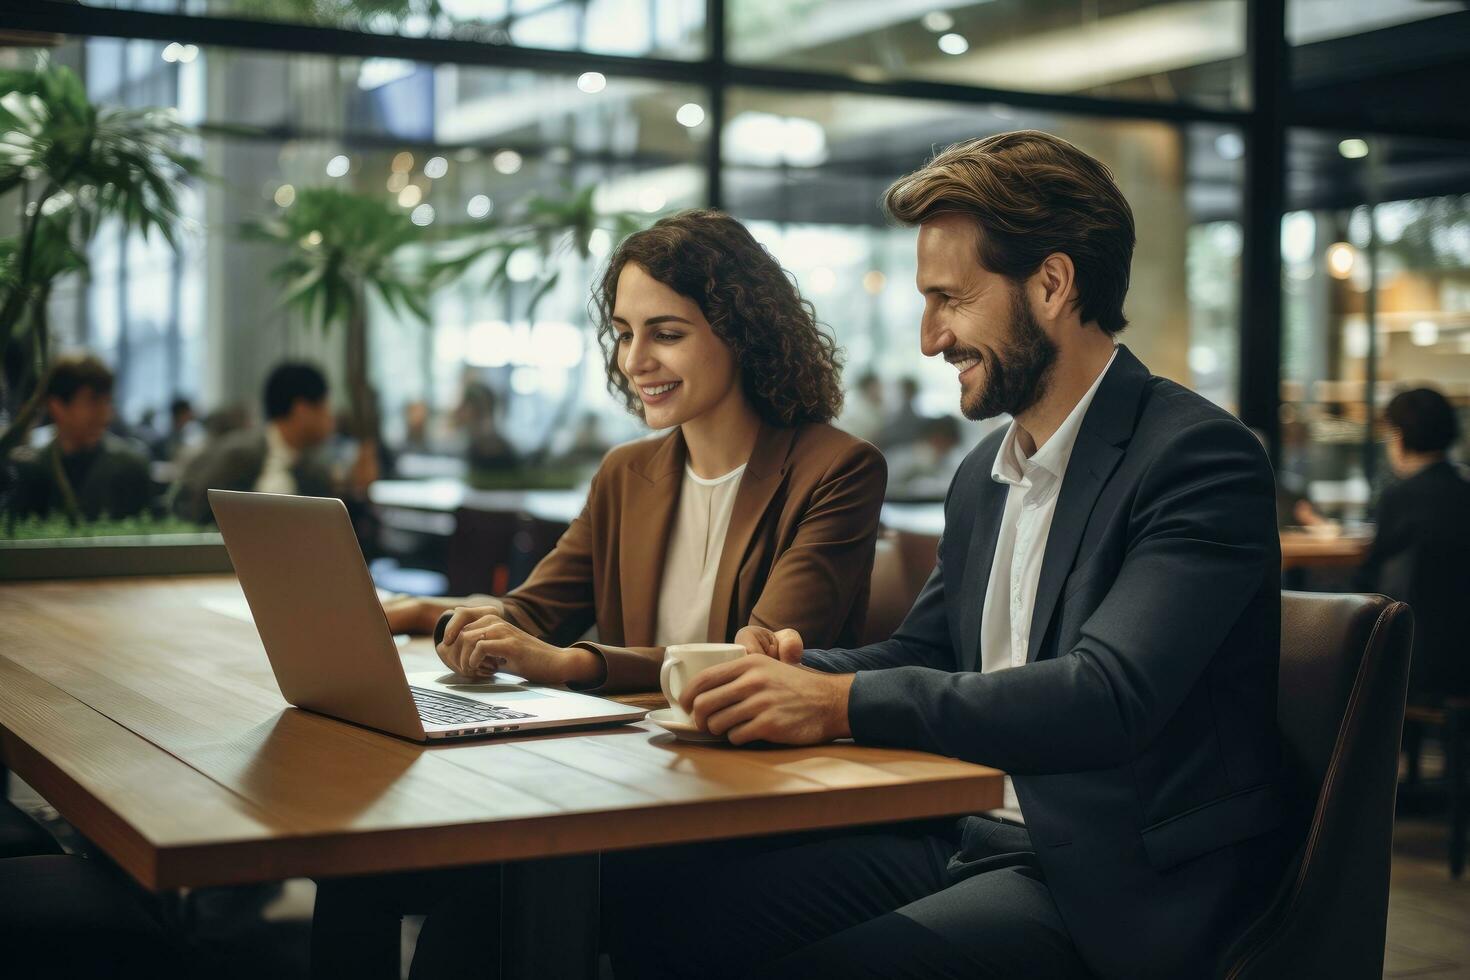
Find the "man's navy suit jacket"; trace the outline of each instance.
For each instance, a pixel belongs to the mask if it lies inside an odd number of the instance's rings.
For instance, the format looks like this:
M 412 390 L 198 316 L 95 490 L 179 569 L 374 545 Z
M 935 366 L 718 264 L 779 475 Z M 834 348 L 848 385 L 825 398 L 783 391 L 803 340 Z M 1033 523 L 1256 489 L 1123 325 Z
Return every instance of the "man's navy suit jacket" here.
M 1126 348 L 1120 348 L 1083 421 L 1063 482 L 1044 556 L 1024 666 L 981 673 L 981 616 L 1008 488 L 990 475 L 1005 430 L 991 434 L 962 462 L 949 491 L 937 565 L 902 625 L 890 639 L 856 650 L 808 651 L 803 662 L 820 670 L 855 672 L 848 715 L 856 741 L 925 750 L 1001 768 L 1012 776 L 1033 844 L 1053 898 L 1084 960 L 1100 975 L 1121 977 L 1209 975 L 1224 948 L 1263 906 L 1285 863 L 1277 829 L 1284 817 L 1280 738 L 1276 721 L 1280 615 L 1280 558 L 1272 470 L 1259 442 L 1238 420 L 1194 393 L 1151 374 Z

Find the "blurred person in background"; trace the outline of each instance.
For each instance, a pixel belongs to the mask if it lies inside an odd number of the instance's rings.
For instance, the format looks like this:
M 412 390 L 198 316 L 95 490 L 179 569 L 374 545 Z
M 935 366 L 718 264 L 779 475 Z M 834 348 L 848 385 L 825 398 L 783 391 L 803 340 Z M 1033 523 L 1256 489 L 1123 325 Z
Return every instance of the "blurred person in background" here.
M 169 429 L 151 443 L 153 458 L 161 462 L 177 462 L 181 454 L 186 448 L 199 440 L 202 433 L 191 401 L 184 397 L 175 397 L 169 404 Z
M 876 373 L 869 371 L 859 377 L 854 393 L 856 397 L 849 401 L 840 419 L 840 426 L 851 434 L 876 445 L 886 420 L 886 407 L 882 381 Z
M 466 439 L 466 459 L 472 470 L 500 470 L 514 468 L 518 463 L 518 454 L 499 430 L 499 399 L 494 390 L 481 380 L 476 369 L 467 367 L 463 375 L 461 401 L 454 413 L 454 421 L 463 432 Z
M 919 440 L 911 445 L 893 450 L 888 456 L 891 475 L 889 497 L 910 500 L 943 500 L 955 473 L 967 453 L 962 443 L 959 423 L 953 416 L 948 415 L 925 420 Z
M 335 432 L 326 378 L 318 368 L 308 363 L 289 362 L 278 365 L 269 375 L 264 388 L 264 406 L 267 423 L 263 429 L 241 429 L 228 433 L 203 449 L 185 469 L 175 490 L 174 509 L 181 518 L 201 522 L 213 520 L 206 497 L 209 488 L 320 496 L 360 495 L 376 476 L 376 461 L 369 445 L 360 450 L 345 481 L 335 480 L 329 464 L 319 450 Z
M 107 431 L 113 420 L 113 372 L 98 358 L 89 354 L 71 354 L 56 359 L 44 382 L 46 409 L 53 425 L 54 437 L 43 448 L 18 451 L 17 483 L 9 506 L 12 514 L 19 517 L 65 514 L 73 520 L 95 521 L 103 517 L 128 518 L 148 511 L 154 492 L 146 459 L 121 438 Z
M 1445 697 L 1470 695 L 1470 648 L 1465 639 L 1470 630 L 1470 482 L 1448 457 L 1461 432 L 1454 409 L 1442 393 L 1426 387 L 1398 393 L 1386 406 L 1387 456 L 1396 481 L 1383 491 L 1375 515 L 1377 530 L 1369 555 L 1360 570 L 1357 585 L 1362 591 L 1374 591 L 1411 603 L 1415 621 L 1409 698 L 1415 703 L 1434 703 Z M 1406 731 L 1406 748 L 1412 740 Z
M 423 399 L 406 402 L 403 409 L 403 418 L 404 432 L 401 444 L 398 448 L 400 452 L 412 454 L 428 454 L 434 451 L 430 432 L 431 414 L 429 406 Z
M 917 401 L 920 389 L 917 380 L 907 376 L 899 382 L 900 398 L 894 412 L 882 428 L 876 444 L 884 450 L 912 445 L 920 439 L 927 419 L 917 409 Z

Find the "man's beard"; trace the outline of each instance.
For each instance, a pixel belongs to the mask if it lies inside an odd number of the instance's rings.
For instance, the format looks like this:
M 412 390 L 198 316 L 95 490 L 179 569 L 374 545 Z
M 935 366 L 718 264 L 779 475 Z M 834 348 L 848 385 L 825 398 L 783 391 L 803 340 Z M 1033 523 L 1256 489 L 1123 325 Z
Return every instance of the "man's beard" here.
M 977 421 L 1005 414 L 1015 417 L 1035 404 L 1047 391 L 1058 351 L 1055 344 L 1042 329 L 1031 312 L 1020 287 L 1011 290 L 1011 320 L 1007 339 L 995 349 L 968 349 L 963 352 L 951 351 L 947 356 L 955 360 L 967 355 L 981 358 L 984 377 L 978 390 L 971 393 L 962 392 L 961 409 L 966 418 Z

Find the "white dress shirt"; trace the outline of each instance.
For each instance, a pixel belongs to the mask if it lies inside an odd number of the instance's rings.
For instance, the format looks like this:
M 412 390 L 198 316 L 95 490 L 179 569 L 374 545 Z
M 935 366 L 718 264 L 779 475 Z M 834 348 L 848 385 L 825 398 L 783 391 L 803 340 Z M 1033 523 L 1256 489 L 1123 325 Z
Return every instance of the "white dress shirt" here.
M 656 646 L 706 642 L 714 584 L 738 490 L 746 465 L 742 465 L 722 476 L 710 479 L 701 478 L 686 464 L 678 505 L 666 552 L 657 610 L 654 642 Z
M 294 470 L 300 455 L 299 451 L 291 447 L 274 424 L 268 424 L 265 431 L 266 453 L 262 468 L 253 488 L 257 492 L 284 494 L 295 494 L 298 488 Z
M 1028 458 L 1018 439 L 1018 424 L 1013 420 L 1007 430 L 991 470 L 992 480 L 1009 486 L 982 613 L 980 654 L 982 673 L 1020 666 L 1026 662 L 1039 577 L 1061 485 L 1084 417 L 1105 375 L 1116 357 L 1115 353 L 1054 434 Z M 1010 777 L 1004 781 L 1004 808 L 993 813 L 1021 823 L 1022 816 Z

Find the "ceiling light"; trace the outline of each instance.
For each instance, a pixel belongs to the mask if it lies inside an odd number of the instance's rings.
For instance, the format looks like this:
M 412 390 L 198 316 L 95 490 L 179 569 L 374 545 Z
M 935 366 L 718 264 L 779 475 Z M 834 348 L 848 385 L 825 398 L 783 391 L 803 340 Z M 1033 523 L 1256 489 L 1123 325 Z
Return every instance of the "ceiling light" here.
M 679 124 L 688 128 L 698 127 L 705 119 L 704 109 L 699 105 L 693 102 L 684 104 L 677 110 L 676 119 Z
M 1338 145 L 1338 150 L 1341 156 L 1348 159 L 1360 159 L 1368 155 L 1369 147 L 1365 140 L 1357 138 L 1343 139 Z
M 493 157 L 492 164 L 499 173 L 506 175 L 513 175 L 521 169 L 523 162 L 522 156 L 514 150 L 502 150 Z
M 943 53 L 950 55 L 961 55 L 969 50 L 969 44 L 965 37 L 956 33 L 948 33 L 941 36 L 938 41 L 938 46 Z
M 603 73 L 592 71 L 581 74 L 576 83 L 580 91 L 589 94 L 595 94 L 604 90 L 606 86 L 606 79 Z
M 1439 329 L 1435 322 L 1428 320 L 1420 320 L 1411 325 L 1411 341 L 1415 346 L 1424 347 L 1434 346 L 1439 341 Z
M 949 13 L 942 11 L 934 11 L 923 16 L 921 23 L 924 28 L 934 33 L 942 33 L 950 31 L 954 26 L 954 19 Z

